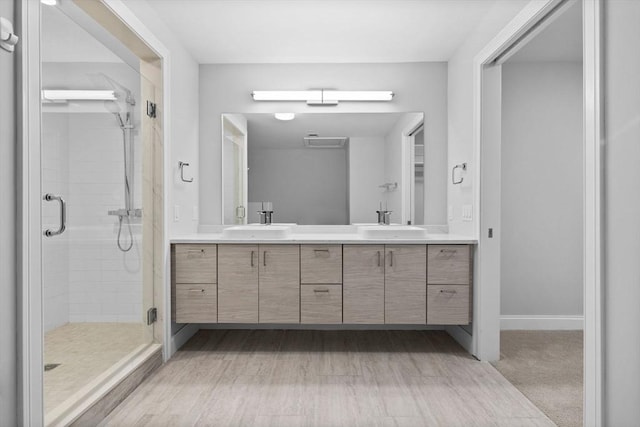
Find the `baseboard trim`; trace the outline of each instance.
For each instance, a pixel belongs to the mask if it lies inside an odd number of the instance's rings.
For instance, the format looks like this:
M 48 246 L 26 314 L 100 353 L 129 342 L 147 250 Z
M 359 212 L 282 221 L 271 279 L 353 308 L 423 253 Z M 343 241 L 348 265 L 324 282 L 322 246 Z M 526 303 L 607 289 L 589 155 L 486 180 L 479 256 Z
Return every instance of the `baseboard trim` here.
M 198 332 L 200 324 L 187 324 L 179 330 L 171 337 L 169 349 L 169 359 L 192 337 Z
M 506 315 L 501 317 L 501 330 L 584 330 L 584 316 L 541 315 L 526 315 L 522 316 L 516 315 Z
M 320 325 L 310 324 L 200 324 L 200 329 L 221 330 L 229 329 L 230 330 L 244 329 L 251 330 L 307 330 L 444 330 L 444 326 L 418 325 L 392 324 L 381 324 L 377 325 L 361 324 L 324 324 Z
M 448 334 L 470 354 L 474 354 L 473 347 L 473 338 L 471 334 L 461 326 L 448 326 L 444 329 Z

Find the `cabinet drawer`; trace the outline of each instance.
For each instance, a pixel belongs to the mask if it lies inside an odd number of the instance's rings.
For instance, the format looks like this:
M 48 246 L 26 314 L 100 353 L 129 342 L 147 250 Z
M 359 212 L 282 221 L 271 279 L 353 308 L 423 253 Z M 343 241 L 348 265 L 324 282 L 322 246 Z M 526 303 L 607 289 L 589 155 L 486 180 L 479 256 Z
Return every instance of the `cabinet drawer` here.
M 301 285 L 301 323 L 312 324 L 338 324 L 342 323 L 342 285 Z
M 301 283 L 313 284 L 322 283 L 342 283 L 342 245 L 301 245 Z
M 438 325 L 464 325 L 469 324 L 470 317 L 469 308 L 469 285 L 429 285 L 427 291 L 427 324 Z
M 428 245 L 427 270 L 427 283 L 430 285 L 451 284 L 460 285 L 466 285 L 470 284 L 471 268 L 471 253 L 469 245 Z
M 214 284 L 183 284 L 177 283 L 175 288 L 176 292 L 176 300 L 175 321 L 178 323 L 217 323 L 217 286 Z
M 181 244 L 175 246 L 175 253 L 176 283 L 217 283 L 217 247 L 213 244 Z

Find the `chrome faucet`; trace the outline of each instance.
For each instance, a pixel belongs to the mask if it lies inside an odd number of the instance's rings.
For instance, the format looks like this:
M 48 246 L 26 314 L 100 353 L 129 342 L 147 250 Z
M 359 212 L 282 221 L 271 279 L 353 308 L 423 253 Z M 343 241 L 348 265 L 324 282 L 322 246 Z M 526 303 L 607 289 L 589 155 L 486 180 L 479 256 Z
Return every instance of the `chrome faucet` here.
M 376 212 L 378 216 L 378 224 L 381 225 L 390 225 L 390 219 L 392 211 L 387 210 L 388 206 L 386 204 L 385 206 L 385 210 L 382 209 L 382 202 L 380 202 L 380 208 Z
M 262 209 L 256 212 L 259 214 L 260 220 L 260 224 L 267 225 L 272 225 L 273 211 L 272 203 L 270 202 L 262 202 Z

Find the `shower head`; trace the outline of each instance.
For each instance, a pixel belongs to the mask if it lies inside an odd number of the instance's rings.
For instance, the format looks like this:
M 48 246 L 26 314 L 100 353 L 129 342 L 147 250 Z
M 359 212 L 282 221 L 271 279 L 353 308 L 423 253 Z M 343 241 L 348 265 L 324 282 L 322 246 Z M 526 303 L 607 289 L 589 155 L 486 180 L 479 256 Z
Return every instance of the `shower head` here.
M 125 96 L 124 101 L 131 106 L 135 106 L 136 102 L 134 97 L 131 91 L 126 87 L 103 73 L 98 74 L 103 78 L 115 89 L 121 90 L 125 92 Z

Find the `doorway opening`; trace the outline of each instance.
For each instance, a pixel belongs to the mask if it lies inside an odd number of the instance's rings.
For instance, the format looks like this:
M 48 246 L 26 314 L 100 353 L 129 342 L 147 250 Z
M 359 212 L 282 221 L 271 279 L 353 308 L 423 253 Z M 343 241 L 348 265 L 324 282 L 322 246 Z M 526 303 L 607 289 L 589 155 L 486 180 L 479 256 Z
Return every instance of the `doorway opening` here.
M 24 241 L 23 261 L 29 276 L 22 295 L 24 371 L 29 387 L 23 388 L 23 423 L 41 425 L 93 424 L 119 403 L 119 396 L 143 380 L 135 370 L 149 372 L 161 364 L 164 329 L 156 320 L 164 310 L 164 211 L 162 207 L 164 188 L 163 129 L 154 114 L 149 114 L 148 105 L 162 105 L 163 69 L 162 59 L 134 34 L 111 9 L 99 2 L 67 2 L 58 3 L 24 2 L 21 6 L 26 43 L 23 63 L 23 99 L 27 114 L 21 118 L 24 142 L 22 155 L 24 172 L 22 213 Z
M 584 322 L 584 239 L 585 176 L 584 165 L 584 105 L 582 1 L 563 2 L 532 35 L 483 69 L 483 203 L 491 203 L 494 211 L 493 224 L 499 224 L 494 239 L 500 300 L 500 358 L 493 363 L 499 371 L 559 426 L 578 426 L 583 424 L 584 354 L 583 328 Z M 489 188 L 486 177 L 494 184 Z

